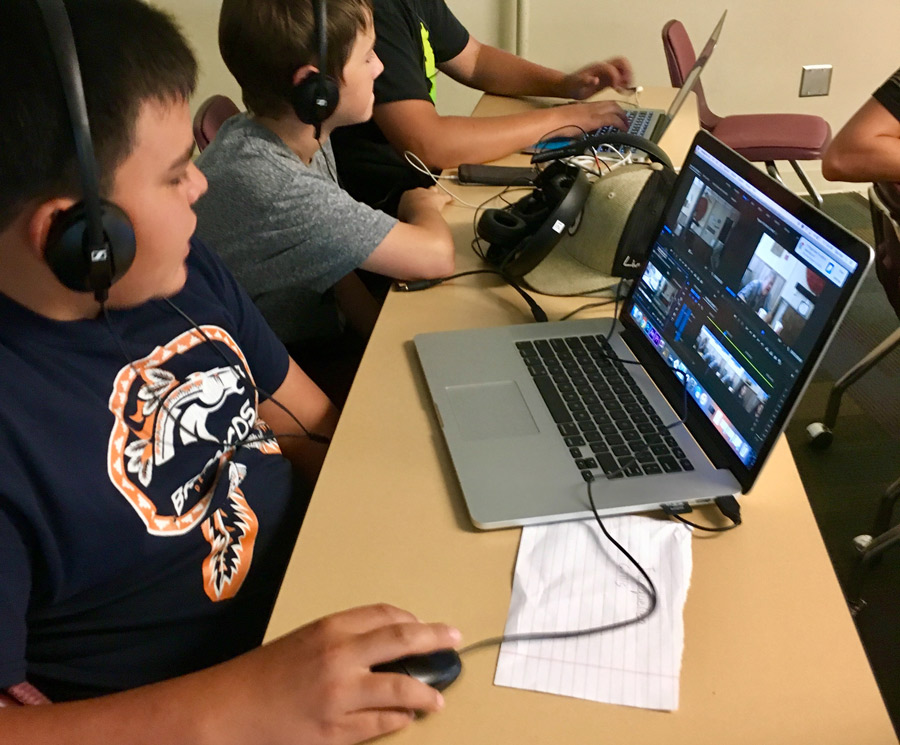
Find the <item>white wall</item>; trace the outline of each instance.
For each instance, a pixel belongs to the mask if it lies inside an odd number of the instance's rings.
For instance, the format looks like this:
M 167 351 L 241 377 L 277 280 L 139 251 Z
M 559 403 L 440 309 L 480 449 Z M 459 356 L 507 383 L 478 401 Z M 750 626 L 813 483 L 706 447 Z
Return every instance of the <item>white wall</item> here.
M 656 0 L 631 0 L 625 4 L 580 0 L 524 0 L 529 5 L 528 56 L 534 61 L 569 71 L 592 59 L 624 54 L 632 61 L 639 85 L 667 85 L 669 81 L 661 40 L 661 28 L 671 17 L 680 19 L 698 48 L 706 39 L 724 8 L 729 11 L 718 47 L 702 78 L 711 109 L 719 114 L 777 112 L 811 113 L 826 118 L 835 133 L 881 82 L 900 66 L 897 38 L 900 33 L 900 4 L 894 0 L 735 0 L 726 3 L 707 0 L 682 0 L 677 5 Z M 516 0 L 448 0 L 453 10 L 477 37 L 513 48 Z M 830 96 L 798 98 L 801 67 L 805 64 L 832 64 L 834 68 Z M 835 185 L 822 180 L 818 162 L 802 166 L 819 188 L 835 190 Z M 484 5 L 495 6 L 495 20 L 505 13 L 507 26 L 501 30 L 486 19 Z M 801 188 L 786 163 L 781 169 L 786 181 L 796 188 Z M 447 99 L 458 96 L 449 81 Z M 465 106 L 469 100 L 459 97 L 459 106 Z
M 221 0 L 149 0 L 150 3 L 170 13 L 177 21 L 191 44 L 198 59 L 200 70 L 197 92 L 192 103 L 194 109 L 205 99 L 214 94 L 226 94 L 241 105 L 240 88 L 223 63 L 218 50 L 218 18 Z
M 569 71 L 590 60 L 625 53 L 633 63 L 639 85 L 669 85 L 660 33 L 665 21 L 678 16 L 698 46 L 706 39 L 724 7 L 729 11 L 717 51 L 704 74 L 704 85 L 711 108 L 718 114 L 770 112 L 795 112 L 821 115 L 837 131 L 874 89 L 900 65 L 897 37 L 900 32 L 900 4 L 895 0 L 735 0 L 726 3 L 707 0 L 682 0 L 677 5 L 656 0 L 635 0 L 617 4 L 595 0 L 523 0 L 529 3 L 528 56 L 537 62 Z M 218 56 L 216 33 L 219 0 L 155 0 L 156 4 L 174 13 L 196 49 L 201 65 L 201 80 L 195 104 L 214 92 L 223 92 L 239 100 L 239 90 Z M 516 0 L 447 0 L 451 8 L 477 39 L 509 49 L 514 47 Z M 801 65 L 824 63 L 834 65 L 831 93 L 828 97 L 798 98 Z M 478 96 L 446 78 L 439 79 L 439 109 L 444 113 L 464 113 L 470 111 Z M 803 166 L 818 185 L 834 189 L 821 180 L 817 162 Z M 785 180 L 794 174 L 785 166 Z

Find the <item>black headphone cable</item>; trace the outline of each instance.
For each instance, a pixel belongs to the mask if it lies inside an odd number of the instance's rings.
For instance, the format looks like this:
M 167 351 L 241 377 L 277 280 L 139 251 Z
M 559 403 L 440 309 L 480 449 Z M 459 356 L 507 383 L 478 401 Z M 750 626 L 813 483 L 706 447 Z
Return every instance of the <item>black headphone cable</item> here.
M 307 439 L 318 444 L 328 445 L 332 440 L 328 437 L 308 430 L 296 415 L 269 393 L 256 385 L 248 379 L 245 373 L 236 363 L 232 362 L 202 328 L 171 300 L 166 297 L 165 302 L 190 323 L 193 330 L 200 334 L 223 360 L 228 368 L 234 371 L 258 396 L 262 396 L 284 411 L 301 429 L 301 433 L 288 433 L 250 434 L 232 443 L 216 440 L 212 442 L 225 450 L 235 451 L 241 447 L 280 438 L 294 437 Z M 137 376 L 139 373 L 131 356 L 126 349 L 124 341 L 115 329 L 105 301 L 101 306 L 101 311 L 107 326 L 124 360 Z M 194 437 L 195 433 L 185 427 L 179 418 L 172 417 L 180 430 Z M 154 393 L 150 393 L 162 410 L 168 411 L 164 400 Z
M 627 549 L 610 534 L 599 515 L 593 496 L 591 479 L 586 482 L 587 495 L 593 515 L 603 534 L 616 548 L 639 572 L 644 581 L 630 577 L 648 599 L 648 607 L 634 616 L 630 618 L 584 629 L 506 634 L 484 639 L 466 646 L 459 651 L 460 656 L 484 647 L 498 646 L 506 642 L 519 642 L 567 639 L 602 633 L 628 627 L 640 623 L 653 615 L 658 605 L 658 592 L 649 574 Z
M 331 438 L 308 430 L 295 414 L 286 407 L 271 394 L 250 381 L 246 380 L 247 384 L 259 395 L 270 401 L 289 416 L 298 426 L 304 434 L 288 433 L 272 436 L 276 437 L 301 437 L 309 439 L 313 442 L 327 445 L 331 443 Z M 243 378 L 243 371 L 234 363 L 229 361 L 227 357 L 202 328 L 184 311 L 169 298 L 165 298 L 164 302 L 185 319 L 214 349 L 227 365 Z M 241 442 L 241 445 L 254 442 L 259 440 L 248 439 Z
M 479 274 L 491 274 L 499 276 L 523 298 L 530 309 L 535 321 L 541 323 L 548 322 L 548 316 L 538 303 L 514 280 L 507 273 L 497 269 L 477 269 L 438 278 L 406 281 L 399 281 L 394 284 L 400 292 L 415 292 L 431 288 L 453 279 Z

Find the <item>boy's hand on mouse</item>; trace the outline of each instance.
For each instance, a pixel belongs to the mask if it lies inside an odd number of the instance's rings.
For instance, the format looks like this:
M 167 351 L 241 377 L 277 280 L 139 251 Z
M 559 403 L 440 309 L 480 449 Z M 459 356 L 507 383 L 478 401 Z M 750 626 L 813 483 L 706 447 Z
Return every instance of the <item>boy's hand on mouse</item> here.
M 397 213 L 399 219 L 405 222 L 412 222 L 416 214 L 426 210 L 441 211 L 443 207 L 451 201 L 451 197 L 445 192 L 435 185 L 427 188 L 415 188 L 404 192 L 399 201 Z
M 605 61 L 591 63 L 566 76 L 560 96 L 578 100 L 582 100 L 607 87 L 612 87 L 619 91 L 630 88 L 632 84 L 633 74 L 631 66 L 627 59 L 623 57 L 616 57 Z
M 388 605 L 375 605 L 349 610 L 322 618 L 284 637 L 222 665 L 230 668 L 220 701 L 223 742 L 265 742 L 274 745 L 350 745 L 401 729 L 412 721 L 414 711 L 435 712 L 443 707 L 443 697 L 431 687 L 408 676 L 388 676 L 371 673 L 371 666 L 408 655 L 421 654 L 456 646 L 460 638 L 459 632 L 443 624 L 422 624 L 410 613 Z

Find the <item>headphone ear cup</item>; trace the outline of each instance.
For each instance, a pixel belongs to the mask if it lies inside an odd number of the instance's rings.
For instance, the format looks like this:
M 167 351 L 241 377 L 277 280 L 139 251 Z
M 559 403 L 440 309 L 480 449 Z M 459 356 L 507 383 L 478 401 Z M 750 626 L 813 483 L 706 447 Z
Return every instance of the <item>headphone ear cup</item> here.
M 315 126 L 320 125 L 333 114 L 339 102 L 339 87 L 337 81 L 332 77 L 323 73 L 316 73 L 307 77 L 292 89 L 291 98 L 292 106 L 297 116 L 302 122 Z
M 508 209 L 523 220 L 531 228 L 533 228 L 541 223 L 546 217 L 552 205 L 548 205 L 540 190 L 536 190 L 531 194 L 527 195 L 515 203 Z
M 59 281 L 68 288 L 80 292 L 93 292 L 107 289 L 127 272 L 134 260 L 136 245 L 133 228 L 127 215 L 113 203 L 101 199 L 101 220 L 104 236 L 103 245 L 96 250 L 107 252 L 101 261 L 93 262 L 87 246 L 88 220 L 84 203 L 79 202 L 54 217 L 45 244 L 45 260 Z
M 486 209 L 477 223 L 477 233 L 480 238 L 494 245 L 505 247 L 515 245 L 528 235 L 528 223 L 518 214 L 510 208 L 504 209 Z
M 558 173 L 548 180 L 543 189 L 548 206 L 555 207 L 569 192 L 574 184 L 575 178 L 571 173 Z

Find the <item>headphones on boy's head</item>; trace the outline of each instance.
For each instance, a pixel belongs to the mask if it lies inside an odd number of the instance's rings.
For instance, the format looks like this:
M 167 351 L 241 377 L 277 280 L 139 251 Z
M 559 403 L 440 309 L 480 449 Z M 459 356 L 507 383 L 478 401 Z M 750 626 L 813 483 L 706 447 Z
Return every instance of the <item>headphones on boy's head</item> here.
M 100 197 L 98 170 L 93 148 L 79 64 L 69 18 L 62 0 L 36 0 L 46 27 L 61 83 L 75 143 L 76 159 L 82 190 L 82 200 L 54 216 L 45 244 L 45 256 L 50 269 L 63 285 L 75 291 L 93 292 L 99 302 L 105 302 L 109 287 L 126 272 L 133 262 L 136 246 L 133 228 L 127 215 L 118 207 Z
M 339 101 L 339 86 L 337 81 L 327 73 L 328 57 L 326 0 L 313 0 L 315 31 L 318 43 L 318 57 L 319 71 L 308 76 L 293 88 L 291 95 L 291 103 L 298 118 L 303 122 L 314 126 L 316 139 L 320 139 L 322 123 L 334 113 Z

